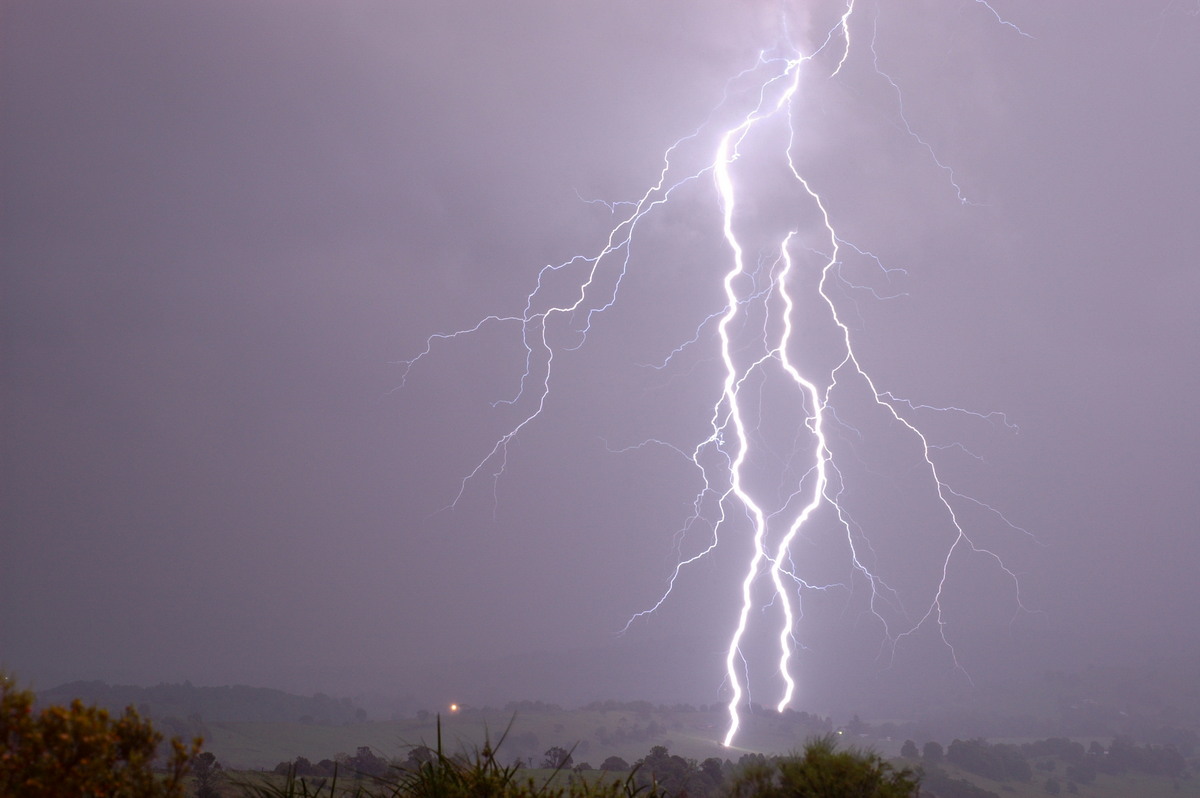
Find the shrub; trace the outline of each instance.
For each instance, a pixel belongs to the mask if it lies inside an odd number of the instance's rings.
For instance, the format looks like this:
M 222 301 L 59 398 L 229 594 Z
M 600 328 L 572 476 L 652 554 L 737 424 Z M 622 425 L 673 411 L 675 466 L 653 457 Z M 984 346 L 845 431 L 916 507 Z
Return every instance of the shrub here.
M 11 678 L 0 673 L 0 794 L 36 798 L 56 798 L 69 795 L 121 796 L 125 798 L 183 798 L 189 761 L 199 753 L 200 739 L 187 748 L 177 737 L 170 740 L 164 775 L 154 772 L 153 763 L 163 737 L 131 707 L 114 720 L 105 709 L 84 705 L 78 698 L 68 706 L 50 706 L 35 713 L 33 692 L 16 688 Z
M 733 781 L 731 794 L 740 798 L 784 798 L 788 796 L 811 796 L 815 798 L 838 798 L 851 795 L 863 798 L 911 798 L 919 794 L 919 777 L 908 767 L 898 771 L 874 753 L 854 750 L 838 751 L 833 736 L 826 736 L 809 742 L 801 754 L 769 760 L 766 764 L 751 764 Z

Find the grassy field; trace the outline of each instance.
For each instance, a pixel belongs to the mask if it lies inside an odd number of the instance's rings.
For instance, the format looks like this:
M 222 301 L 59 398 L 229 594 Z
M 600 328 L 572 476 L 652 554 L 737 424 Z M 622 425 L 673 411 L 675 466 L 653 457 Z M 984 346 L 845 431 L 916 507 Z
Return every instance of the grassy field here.
M 1200 780 L 1194 778 L 1177 781 L 1166 777 L 1129 774 L 1118 777 L 1098 775 L 1094 783 L 1087 785 L 1077 785 L 1077 795 L 1086 798 L 1200 798 Z M 1046 773 L 1039 773 L 1029 783 L 997 782 L 949 766 L 943 768 L 954 778 L 967 780 L 1004 798 L 1043 798 L 1051 793 L 1046 788 Z M 536 785 L 549 784 L 562 786 L 567 778 L 582 778 L 593 784 L 605 781 L 623 781 L 625 775 L 593 771 L 577 774 L 533 768 L 522 771 L 521 780 L 530 779 Z M 249 772 L 230 773 L 236 781 L 258 778 L 268 778 L 282 785 L 282 778 Z M 1070 795 L 1061 773 L 1056 776 L 1060 782 L 1060 795 Z M 342 783 L 349 789 L 353 789 L 353 779 L 346 778 Z M 237 795 L 237 791 L 227 787 L 228 794 Z M 900 766 L 913 764 L 900 761 L 895 764 Z
M 646 755 L 653 745 L 666 745 L 672 753 L 698 760 L 713 756 L 735 760 L 746 752 L 788 753 L 822 730 L 791 724 L 749 722 L 736 747 L 724 748 L 718 740 L 724 733 L 725 716 L 718 712 L 649 712 L 575 710 L 546 712 L 489 713 L 466 711 L 441 716 L 444 747 L 451 751 L 478 749 L 489 735 L 494 744 L 507 729 L 507 737 L 500 749 L 500 759 L 508 763 L 519 756 L 538 765 L 545 751 L 553 746 L 575 747 L 574 760 L 599 765 L 607 756 L 619 756 L 631 762 Z M 338 725 L 287 723 L 208 723 L 204 747 L 230 766 L 248 769 L 268 769 L 302 755 L 314 762 L 343 753 L 353 754 L 359 746 L 370 746 L 378 756 L 403 758 L 409 748 L 420 744 L 435 745 L 437 733 L 436 718 L 425 720 L 376 721 Z
M 536 769 L 551 746 L 574 747 L 574 761 L 598 767 L 607 757 L 616 755 L 631 763 L 647 755 L 653 745 L 664 745 L 673 753 L 699 762 L 711 756 L 735 761 L 746 752 L 780 754 L 794 752 L 823 729 L 785 721 L 776 716 L 749 719 L 738 739 L 738 747 L 724 748 L 719 741 L 725 730 L 725 716 L 722 712 L 620 711 L 577 710 L 563 711 L 485 712 L 467 710 L 441 715 L 443 747 L 449 752 L 473 752 L 507 734 L 496 759 L 507 764 L 518 758 L 533 765 L 525 775 L 544 780 L 551 772 Z M 359 747 L 368 745 L 377 756 L 402 760 L 412 746 L 437 744 L 437 718 L 431 717 L 423 722 L 413 719 L 329 725 L 294 723 L 209 723 L 205 749 L 213 752 L 228 770 L 248 771 L 267 770 L 302 755 L 313 762 L 356 752 Z M 1132 774 L 1116 777 L 1099 774 L 1093 783 L 1076 785 L 1078 795 L 1093 798 L 1200 798 L 1200 778 L 1179 779 Z M 1046 783 L 1051 776 L 1059 782 L 1062 795 L 1069 795 L 1064 763 L 1058 762 L 1053 772 L 1035 769 L 1032 782 L 995 782 L 943 764 L 943 768 L 952 778 L 964 779 L 1005 798 L 1029 798 L 1049 795 Z M 896 757 L 902 740 L 842 737 L 842 746 L 873 749 L 886 757 Z M 897 761 L 898 766 L 916 766 L 919 762 Z

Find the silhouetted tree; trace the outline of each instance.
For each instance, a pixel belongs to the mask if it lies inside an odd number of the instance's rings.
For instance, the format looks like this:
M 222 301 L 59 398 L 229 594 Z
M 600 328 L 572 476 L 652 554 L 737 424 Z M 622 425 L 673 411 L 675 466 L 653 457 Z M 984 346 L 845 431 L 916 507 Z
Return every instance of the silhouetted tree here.
M 220 798 L 219 784 L 223 777 L 222 767 L 212 752 L 204 752 L 192 759 L 191 767 L 195 788 L 195 798 Z
M 724 767 L 721 759 L 714 757 L 709 757 L 700 763 L 699 770 L 714 786 L 720 786 L 724 780 Z
M 693 761 L 670 753 L 666 746 L 659 745 L 652 747 L 648 756 L 636 763 L 636 781 L 643 786 L 654 784 L 669 795 L 707 794 L 711 785 Z
M 354 757 L 350 758 L 347 764 L 356 775 L 381 776 L 387 771 L 388 767 L 386 760 L 374 754 L 368 746 L 359 746 Z
M 571 752 L 559 746 L 553 746 L 545 752 L 542 767 L 549 769 L 560 769 L 569 767 L 572 763 L 573 759 Z
M 418 745 L 409 750 L 407 757 L 402 766 L 405 770 L 415 771 L 423 764 L 431 762 L 435 759 L 436 755 L 434 751 L 425 745 Z

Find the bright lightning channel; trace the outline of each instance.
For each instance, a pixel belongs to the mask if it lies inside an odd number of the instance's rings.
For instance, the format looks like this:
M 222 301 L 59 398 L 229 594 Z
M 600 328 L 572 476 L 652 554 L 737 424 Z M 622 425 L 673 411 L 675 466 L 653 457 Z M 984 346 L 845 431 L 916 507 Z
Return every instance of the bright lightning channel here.
M 422 351 L 402 364 L 401 387 L 414 367 L 445 342 L 503 325 L 518 327 L 525 365 L 515 395 L 493 402 L 528 408 L 462 479 L 449 507 L 457 504 L 475 478 L 491 476 L 493 495 L 506 467 L 509 446 L 543 411 L 550 397 L 555 354 L 582 348 L 596 316 L 614 305 L 631 262 L 631 245 L 640 222 L 685 186 L 711 177 L 721 213 L 721 233 L 731 258 L 722 282 L 725 308 L 705 317 L 692 337 L 653 368 L 664 369 L 677 354 L 703 340 L 703 329 L 715 321 L 723 379 L 712 408 L 709 433 L 690 450 L 656 439 L 620 451 L 651 445 L 666 446 L 691 463 L 702 480 L 691 515 L 677 534 L 677 542 L 694 523 L 709 522 L 712 539 L 696 554 L 679 557 L 660 599 L 627 620 L 624 630 L 666 603 L 685 569 L 717 549 L 721 534 L 743 514 L 752 529 L 750 555 L 741 578 L 737 619 L 725 652 L 729 724 L 722 742 L 731 746 L 741 724 L 739 712 L 748 698 L 747 663 L 742 647 L 755 605 L 755 591 L 765 573 L 778 606 L 778 672 L 783 684 L 776 707 L 781 713 L 793 700 L 797 686 L 791 670 L 801 591 L 844 586 L 811 584 L 799 576 L 791 554 L 793 544 L 821 507 L 828 505 L 845 536 L 852 569 L 866 579 L 871 589 L 870 606 L 894 652 L 897 642 L 929 624 L 934 625 L 956 668 L 962 669 L 947 633 L 942 604 L 953 558 L 967 551 L 990 558 L 1011 583 L 1020 608 L 1018 577 L 995 552 L 971 540 L 954 506 L 962 500 L 997 516 L 1008 528 L 1028 534 L 988 504 L 949 488 L 936 467 L 934 452 L 955 446 L 975 457 L 960 444 L 935 445 L 910 418 L 918 411 L 966 414 L 1015 429 L 1004 414 L 918 404 L 880 389 L 860 361 L 830 288 L 836 281 L 849 285 L 840 270 L 843 245 L 874 262 L 887 274 L 891 272 L 874 256 L 838 235 L 825 201 L 804 176 L 794 157 L 798 111 L 795 103 L 804 78 L 817 70 L 817 56 L 830 51 L 834 64 L 823 77 L 836 78 L 849 59 L 856 0 L 846 0 L 822 42 L 808 55 L 787 44 L 784 55 L 761 53 L 755 63 L 732 80 L 757 79 L 755 106 L 719 136 L 710 162 L 683 178 L 672 177 L 677 149 L 698 138 L 705 125 L 671 145 L 664 154 L 659 178 L 635 201 L 580 200 L 601 204 L 619 218 L 599 252 L 542 268 L 520 314 L 486 316 L 469 328 L 429 336 Z M 832 394 L 850 384 L 865 386 L 864 396 L 913 439 L 931 490 L 949 525 L 952 539 L 942 555 L 932 599 L 906 629 L 893 632 L 877 603 L 892 602 L 895 592 L 870 567 L 869 544 L 840 497 L 846 486 L 826 433 L 832 423 L 856 431 L 836 415 Z M 805 373 L 793 356 L 797 301 L 793 295 L 799 230 L 789 230 L 776 242 L 768 287 L 757 288 L 735 220 L 740 198 L 749 191 L 735 178 L 736 165 L 753 131 L 770 120 L 786 121 L 788 135 L 782 151 L 791 177 L 815 209 L 825 242 L 814 300 L 824 308 L 840 342 L 835 366 L 822 376 Z M 755 452 L 750 418 L 740 402 L 748 379 L 777 366 L 796 393 L 808 439 L 804 472 L 779 508 L 770 513 L 755 496 L 744 468 Z M 740 364 L 735 327 L 756 304 L 769 319 L 772 303 L 778 308 L 777 337 L 769 344 L 769 324 L 763 321 L 763 351 L 747 364 Z M 908 135 L 924 148 L 964 205 L 968 203 L 952 172 L 908 123 L 899 85 L 878 66 L 873 23 L 870 47 L 874 69 L 895 93 L 898 117 Z M 546 278 L 569 269 L 582 270 L 569 302 L 551 300 Z M 1006 27 L 1028 37 L 984 0 L 974 0 Z M 771 534 L 780 517 L 796 504 L 782 533 Z M 718 517 L 707 520 L 704 505 L 715 502 Z

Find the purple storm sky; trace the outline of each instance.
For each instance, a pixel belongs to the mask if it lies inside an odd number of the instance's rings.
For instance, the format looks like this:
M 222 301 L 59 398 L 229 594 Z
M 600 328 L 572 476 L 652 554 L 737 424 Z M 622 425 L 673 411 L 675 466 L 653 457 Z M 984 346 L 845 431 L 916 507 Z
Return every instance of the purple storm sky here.
M 400 379 L 429 336 L 520 311 L 541 266 L 596 251 L 612 222 L 608 210 L 580 199 L 631 200 L 657 178 L 664 148 L 702 123 L 730 78 L 776 41 L 775 2 L 73 2 L 8 0 L 0 12 L 0 664 L 42 688 L 70 679 L 259 684 L 303 691 L 388 690 L 441 662 L 491 662 L 493 698 L 718 700 L 739 563 L 717 558 L 689 573 L 661 612 L 617 636 L 628 617 L 658 599 L 674 566 L 673 538 L 695 494 L 695 475 L 662 451 L 612 452 L 655 435 L 691 445 L 711 410 L 712 336 L 672 373 L 649 370 L 721 306 L 719 282 L 727 266 L 710 179 L 648 222 L 617 307 L 596 319 L 586 347 L 562 354 L 551 403 L 509 450 L 505 476 L 470 482 L 457 508 L 438 512 L 515 416 L 489 404 L 514 392 L 523 354 L 510 328 L 439 347 Z M 859 352 L 883 387 L 917 402 L 1003 412 L 1019 427 L 922 415 L 938 442 L 960 441 L 981 460 L 947 449 L 945 478 L 956 488 L 992 504 L 1034 536 L 988 531 L 1021 579 L 1022 613 L 1002 573 L 973 561 L 956 570 L 945 607 L 963 665 L 983 676 L 1200 652 L 1200 416 L 1200 223 L 1200 6 L 1180 0 L 994 0 L 996 11 L 1031 35 L 1023 37 L 974 0 L 860 3 L 846 72 L 806 100 L 801 144 L 847 238 L 905 271 L 895 299 L 854 298 Z M 797 708 L 814 696 L 949 672 L 946 650 L 928 633 L 903 642 L 889 670 L 859 587 L 808 604 Z M 893 579 L 919 581 L 932 527 L 896 477 L 897 504 L 876 507 Z M 878 64 L 902 87 L 907 117 L 975 203 L 961 205 L 945 173 L 903 130 L 892 88 L 873 70 L 868 45 L 876 19 Z M 619 665 L 552 684 L 526 666 L 537 653 Z M 787 212 L 786 187 L 763 175 L 760 214 Z

